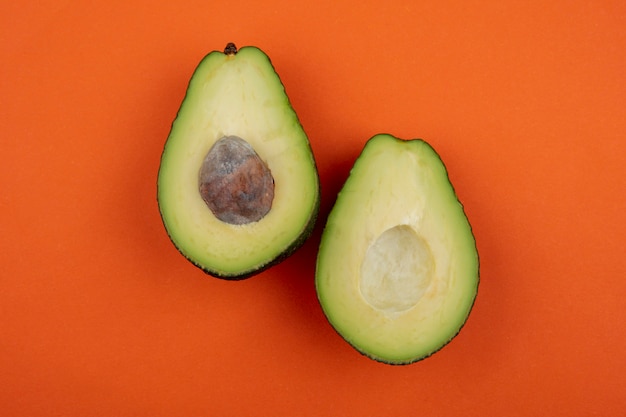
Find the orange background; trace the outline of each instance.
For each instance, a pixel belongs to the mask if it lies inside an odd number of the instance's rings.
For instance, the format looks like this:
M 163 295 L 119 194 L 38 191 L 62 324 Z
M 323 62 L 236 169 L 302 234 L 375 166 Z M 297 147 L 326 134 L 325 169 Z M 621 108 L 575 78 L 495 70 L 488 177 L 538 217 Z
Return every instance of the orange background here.
M 626 225 L 626 3 L 619 1 L 335 1 L 298 3 L 287 1 L 45 1 L 1 3 L 0 176 L 0 407 L 2 416 L 558 416 L 622 416 L 626 407 L 625 255 Z M 206 276 L 178 254 L 164 232 L 156 202 L 156 177 L 162 148 L 195 66 L 208 51 L 222 49 L 227 42 L 259 46 L 271 57 L 307 133 L 318 161 L 323 189 L 321 214 L 313 237 L 292 258 L 262 274 L 242 282 L 227 282 Z M 383 365 L 363 357 L 342 341 L 325 320 L 314 291 L 314 266 L 321 230 L 336 194 L 366 140 L 378 132 L 428 140 L 441 154 L 475 231 L 481 262 L 481 284 L 474 310 L 458 338 L 431 358 L 403 368 Z

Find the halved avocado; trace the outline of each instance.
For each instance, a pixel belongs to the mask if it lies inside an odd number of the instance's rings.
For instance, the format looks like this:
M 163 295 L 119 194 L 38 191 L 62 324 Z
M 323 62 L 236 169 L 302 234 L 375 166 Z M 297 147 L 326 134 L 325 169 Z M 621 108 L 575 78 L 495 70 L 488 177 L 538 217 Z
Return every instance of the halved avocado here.
M 158 175 L 157 196 L 160 213 L 167 232 L 175 247 L 192 263 L 213 276 L 228 279 L 242 279 L 260 272 L 284 259 L 304 243 L 311 233 L 318 213 L 320 196 L 318 172 L 308 139 L 288 98 L 281 82 L 266 54 L 256 47 L 237 48 L 229 43 L 223 52 L 213 51 L 200 62 L 191 79 L 185 96 L 164 147 Z
M 456 336 L 467 319 L 476 297 L 479 280 L 479 261 L 474 237 L 469 222 L 449 180 L 445 166 L 433 148 L 423 140 L 403 140 L 387 135 L 377 135 L 369 140 L 354 165 L 329 215 L 321 240 L 316 269 L 316 288 L 320 304 L 330 323 L 343 338 L 361 353 L 373 359 L 390 364 L 408 364 L 427 357 L 440 349 Z

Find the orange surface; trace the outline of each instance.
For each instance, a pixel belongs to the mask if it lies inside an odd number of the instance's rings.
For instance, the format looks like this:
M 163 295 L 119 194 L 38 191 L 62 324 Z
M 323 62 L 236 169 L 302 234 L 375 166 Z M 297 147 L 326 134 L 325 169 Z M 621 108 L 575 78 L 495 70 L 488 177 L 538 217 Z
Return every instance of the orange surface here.
M 2 2 L 0 61 L 0 182 L 0 410 L 4 416 L 619 416 L 626 410 L 626 309 L 623 302 L 626 291 L 626 3 L 619 1 L 508 1 L 323 1 L 298 4 L 288 1 L 134 1 L 80 2 L 43 0 L 35 2 Z M 166 236 L 158 214 L 155 184 L 161 150 L 196 63 L 210 50 L 222 49 L 228 41 L 261 47 L 272 59 L 309 137 L 319 165 L 323 192 L 322 212 L 314 235 L 300 251 L 277 267 L 243 282 L 226 282 L 206 276 L 178 254 Z M 473 313 L 459 336 L 435 356 L 410 366 L 391 367 L 368 360 L 344 343 L 325 321 L 314 292 L 314 266 L 320 232 L 338 190 L 366 139 L 379 132 L 427 139 L 441 154 L 475 231 L 481 262 L 481 286 Z

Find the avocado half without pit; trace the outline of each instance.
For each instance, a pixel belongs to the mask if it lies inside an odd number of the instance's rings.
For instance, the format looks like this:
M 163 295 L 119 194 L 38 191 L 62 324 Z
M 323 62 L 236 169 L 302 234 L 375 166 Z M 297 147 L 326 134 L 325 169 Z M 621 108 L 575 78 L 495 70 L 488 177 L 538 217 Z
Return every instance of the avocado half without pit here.
M 479 280 L 479 261 L 474 237 L 469 222 L 450 182 L 444 164 L 431 146 L 423 140 L 403 140 L 387 135 L 377 135 L 369 140 L 354 165 L 329 215 L 321 240 L 316 269 L 316 288 L 320 304 L 331 325 L 349 344 L 368 357 L 388 364 L 408 364 L 429 356 L 440 349 L 456 336 L 467 319 L 476 297 Z
M 315 160 L 307 137 L 268 56 L 258 48 L 250 46 L 239 49 L 231 42 L 224 50 L 210 52 L 196 68 L 163 150 L 157 181 L 157 197 L 160 213 L 166 230 L 175 247 L 192 263 L 213 276 L 228 279 L 242 279 L 260 272 L 284 259 L 302 245 L 312 232 L 319 208 L 319 180 Z

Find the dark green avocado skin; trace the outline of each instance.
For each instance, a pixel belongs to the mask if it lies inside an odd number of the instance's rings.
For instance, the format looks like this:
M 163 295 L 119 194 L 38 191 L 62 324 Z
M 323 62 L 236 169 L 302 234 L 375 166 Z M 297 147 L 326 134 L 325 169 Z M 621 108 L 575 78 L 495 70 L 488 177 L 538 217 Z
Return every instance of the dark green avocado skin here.
M 225 274 L 201 265 L 190 258 L 178 247 L 167 229 L 166 223 L 160 210 L 159 213 L 160 218 L 166 230 L 168 237 L 178 252 L 193 265 L 212 277 L 230 281 L 238 281 L 246 279 L 261 273 L 285 260 L 297 251 L 310 237 L 315 227 L 319 212 L 321 195 L 321 186 L 316 162 L 313 158 L 314 169 L 317 177 L 318 191 L 314 209 L 307 224 L 300 234 L 298 238 L 291 243 L 284 251 L 275 258 L 256 268 L 235 275 Z M 212 54 L 222 52 L 220 51 L 212 51 L 203 57 L 198 66 Z M 224 53 L 233 51 L 228 48 L 234 48 L 234 44 L 229 43 L 226 47 Z M 188 86 L 182 101 L 183 103 L 188 95 L 190 86 Z M 178 117 L 178 113 L 182 109 L 182 105 L 180 105 L 172 126 Z M 274 67 L 268 55 L 266 57 L 273 69 Z M 303 128 L 301 123 L 296 113 L 297 123 Z M 314 158 L 314 156 L 309 142 L 308 146 Z M 288 106 L 292 105 L 287 95 Z M 157 196 L 158 194 L 158 181 L 157 183 Z

